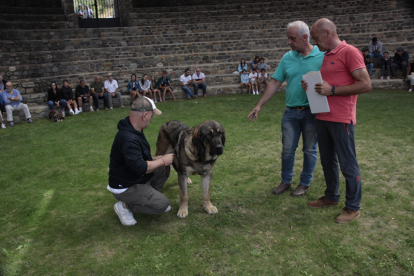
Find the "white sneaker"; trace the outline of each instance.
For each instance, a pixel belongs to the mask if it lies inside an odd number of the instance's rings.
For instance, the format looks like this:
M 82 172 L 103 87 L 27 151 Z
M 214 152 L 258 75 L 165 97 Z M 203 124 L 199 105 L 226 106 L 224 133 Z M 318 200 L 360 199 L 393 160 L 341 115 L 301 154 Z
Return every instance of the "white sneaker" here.
M 1 128 L 3 129 L 7 128 L 6 127 L 4 123 L 1 123 Z
M 90 108 L 90 112 L 94 112 L 94 110 L 92 106 Z
M 159 102 L 160 100 L 160 103 L 162 103 L 162 99 L 160 98 Z
M 65 115 L 65 111 L 62 111 L 62 114 Z
M 411 87 L 408 91 L 408 92 L 412 92 L 412 91 Z
M 171 206 L 168 206 L 164 212 L 168 212 L 173 208 Z
M 77 115 L 81 112 L 77 109 L 75 109 L 75 113 L 73 114 Z
M 77 113 L 82 113 L 83 111 L 81 106 L 78 110 L 80 111 Z
M 114 108 L 112 106 L 108 109 L 112 110 Z
M 155 98 L 154 103 L 157 103 L 157 100 Z
M 128 226 L 135 225 L 137 222 L 134 218 L 132 213 L 128 210 L 123 208 L 122 203 L 123 202 L 119 201 L 118 202 L 114 204 L 114 209 L 120 220 L 123 225 Z
M 71 108 L 69 112 L 70 115 L 74 115 L 75 114 L 73 110 Z

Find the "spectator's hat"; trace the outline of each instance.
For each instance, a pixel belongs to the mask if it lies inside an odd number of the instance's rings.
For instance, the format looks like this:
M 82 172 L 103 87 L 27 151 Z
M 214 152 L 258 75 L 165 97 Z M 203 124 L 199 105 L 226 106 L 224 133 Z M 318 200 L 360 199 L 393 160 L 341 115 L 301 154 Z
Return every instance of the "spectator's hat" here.
M 155 115 L 160 115 L 163 113 L 158 109 L 157 109 L 154 103 L 150 98 L 143 96 L 138 98 L 132 103 L 131 107 L 131 111 L 153 111 Z
M 398 53 L 400 51 L 404 51 L 403 47 L 398 47 L 397 49 Z
M 77 5 L 80 6 L 82 6 L 82 4 Z
M 107 77 L 112 76 L 112 73 L 107 73 Z

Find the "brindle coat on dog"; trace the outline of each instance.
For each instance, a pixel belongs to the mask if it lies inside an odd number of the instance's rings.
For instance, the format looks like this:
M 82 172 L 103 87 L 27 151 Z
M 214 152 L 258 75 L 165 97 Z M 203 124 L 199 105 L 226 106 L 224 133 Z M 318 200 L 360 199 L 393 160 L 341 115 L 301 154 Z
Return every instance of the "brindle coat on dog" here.
M 168 122 L 161 126 L 158 137 L 156 155 L 162 155 L 174 152 L 174 160 L 172 164 L 178 175 L 178 179 L 180 190 L 180 205 L 177 216 L 181 218 L 187 217 L 188 213 L 188 202 L 187 183 L 191 183 L 189 176 L 192 174 L 200 174 L 203 192 L 204 209 L 209 214 L 214 214 L 218 212 L 217 208 L 213 206 L 210 200 L 209 188 L 212 176 L 212 171 L 216 160 L 223 152 L 223 148 L 225 144 L 225 131 L 221 124 L 212 120 L 208 120 L 190 129 L 184 122 L 174 120 Z
M 60 122 L 64 120 L 65 116 L 65 115 L 62 111 L 58 110 L 57 111 L 53 110 L 49 112 L 49 118 L 51 121 L 52 122 Z

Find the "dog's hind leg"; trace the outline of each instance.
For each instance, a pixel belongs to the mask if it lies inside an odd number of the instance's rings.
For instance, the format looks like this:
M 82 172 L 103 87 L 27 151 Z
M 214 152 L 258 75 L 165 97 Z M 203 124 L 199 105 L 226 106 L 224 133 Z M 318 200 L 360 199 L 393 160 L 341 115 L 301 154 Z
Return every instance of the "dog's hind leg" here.
M 188 194 L 187 187 L 188 175 L 179 173 L 178 175 L 178 179 L 180 191 L 180 206 L 178 211 L 177 216 L 181 218 L 184 218 L 188 216 Z
M 211 173 L 207 173 L 209 174 L 201 175 L 201 180 L 203 192 L 203 197 L 204 207 L 205 211 L 209 214 L 214 214 L 218 213 L 218 209 L 214 206 L 212 204 L 210 200 L 210 198 L 209 189 L 212 176 L 212 174 Z

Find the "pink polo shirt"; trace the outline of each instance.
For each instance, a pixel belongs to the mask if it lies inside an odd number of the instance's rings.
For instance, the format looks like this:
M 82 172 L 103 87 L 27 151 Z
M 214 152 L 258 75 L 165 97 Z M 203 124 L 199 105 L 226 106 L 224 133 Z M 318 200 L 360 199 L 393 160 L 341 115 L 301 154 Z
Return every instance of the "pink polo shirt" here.
M 352 72 L 358 69 L 365 68 L 364 58 L 361 52 L 353 46 L 349 45 L 343 40 L 336 48 L 331 51 L 326 53 L 320 70 L 322 79 L 327 82 L 332 86 L 345 86 L 353 84 L 357 82 L 351 75 Z M 319 113 L 316 115 L 316 119 L 326 121 L 345 123 L 351 123 L 356 124 L 356 104 L 358 95 L 352 95 L 350 96 L 329 96 L 327 97 L 330 109 L 330 112 L 324 113 Z

